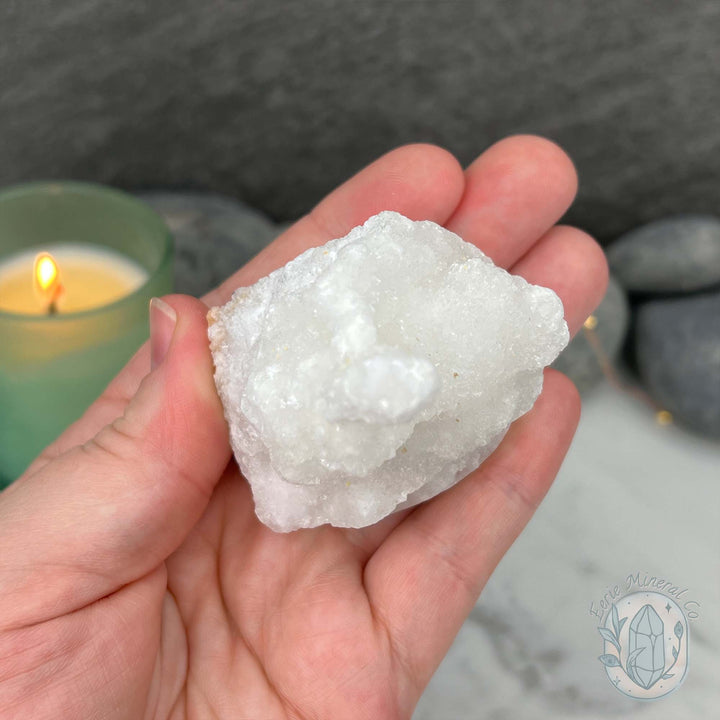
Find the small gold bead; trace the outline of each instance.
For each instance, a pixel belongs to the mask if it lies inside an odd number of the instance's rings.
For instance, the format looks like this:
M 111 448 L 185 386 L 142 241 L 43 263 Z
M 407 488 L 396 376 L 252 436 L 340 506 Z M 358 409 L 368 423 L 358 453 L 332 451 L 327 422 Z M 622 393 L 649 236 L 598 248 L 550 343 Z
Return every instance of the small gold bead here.
M 598 321 L 597 317 L 594 315 L 590 315 L 584 322 L 583 326 L 589 330 L 593 330 L 597 327 Z
M 659 425 L 665 426 L 671 424 L 673 421 L 673 416 L 669 411 L 665 410 L 661 410 L 656 413 L 656 420 Z

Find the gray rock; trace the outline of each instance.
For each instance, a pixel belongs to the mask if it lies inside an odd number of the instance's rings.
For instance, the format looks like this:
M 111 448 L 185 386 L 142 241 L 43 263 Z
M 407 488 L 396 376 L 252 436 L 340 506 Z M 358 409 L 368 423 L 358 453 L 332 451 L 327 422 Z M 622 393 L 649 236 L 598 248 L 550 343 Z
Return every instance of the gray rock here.
M 720 439 L 720 291 L 683 298 L 651 301 L 641 306 L 637 315 L 635 347 L 639 372 L 649 392 L 662 407 L 670 411 L 678 422 L 705 435 Z
M 411 2 L 316 0 L 293 4 L 284 0 L 218 0 L 210 4 L 193 0 L 33 0 L 0 1 L 0 184 L 46 177 L 72 177 L 112 183 L 128 188 L 192 186 L 236 196 L 276 218 L 294 218 L 307 211 L 326 192 L 382 152 L 407 141 L 432 141 L 448 147 L 465 163 L 498 137 L 519 132 L 542 133 L 561 143 L 573 156 L 582 179 L 579 198 L 567 218 L 604 240 L 671 212 L 714 212 L 720 205 L 720 184 L 712 165 L 720 150 L 720 42 L 720 8 L 717 0 L 641 3 L 575 2 L 562 1 Z
M 720 219 L 706 215 L 682 215 L 654 221 L 622 236 L 608 248 L 607 255 L 611 269 L 622 285 L 629 291 L 642 292 L 673 292 L 697 290 L 720 283 Z
M 272 241 L 284 229 L 270 221 L 259 212 L 231 198 L 203 193 L 148 192 L 138 195 L 162 216 L 172 232 L 175 240 L 175 291 L 182 293 L 199 296 L 218 285 Z
M 605 297 L 593 314 L 597 321 L 594 334 L 604 353 L 611 361 L 618 356 L 626 334 L 629 320 L 629 309 L 627 299 L 624 292 L 616 280 L 611 275 Z M 603 375 L 599 357 L 584 331 L 580 330 L 552 366 L 564 373 L 575 383 L 581 393 L 587 392 L 601 380 Z

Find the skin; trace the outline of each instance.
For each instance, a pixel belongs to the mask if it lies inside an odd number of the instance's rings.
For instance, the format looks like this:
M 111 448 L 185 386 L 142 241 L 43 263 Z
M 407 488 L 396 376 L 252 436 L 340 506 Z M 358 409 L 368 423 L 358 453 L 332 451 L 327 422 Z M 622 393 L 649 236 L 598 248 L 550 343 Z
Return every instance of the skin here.
M 214 390 L 203 303 L 180 295 L 165 298 L 177 315 L 176 329 L 161 315 L 153 318 L 152 351 L 157 367 L 149 374 L 151 348 L 143 348 L 89 410 L 0 497 L 0 704 L 4 718 L 218 718 L 336 720 L 407 718 L 494 568 L 531 517 L 554 478 L 571 441 L 581 408 L 574 386 L 562 374 L 546 370 L 544 390 L 533 409 L 514 424 L 499 448 L 475 473 L 435 499 L 361 531 L 325 527 L 276 535 L 256 520 L 249 488 L 231 459 L 222 410 Z M 430 145 L 409 145 L 389 152 L 346 182 L 206 299 L 208 306 L 225 301 L 236 286 L 249 284 L 308 248 L 339 236 L 383 208 L 440 223 L 482 248 L 494 261 L 533 282 L 553 288 L 562 299 L 571 333 L 576 331 L 604 294 L 607 272 L 603 254 L 594 241 L 579 229 L 555 225 L 575 197 L 577 178 L 571 161 L 556 145 L 535 136 L 513 136 L 493 145 L 464 170 L 448 152 Z

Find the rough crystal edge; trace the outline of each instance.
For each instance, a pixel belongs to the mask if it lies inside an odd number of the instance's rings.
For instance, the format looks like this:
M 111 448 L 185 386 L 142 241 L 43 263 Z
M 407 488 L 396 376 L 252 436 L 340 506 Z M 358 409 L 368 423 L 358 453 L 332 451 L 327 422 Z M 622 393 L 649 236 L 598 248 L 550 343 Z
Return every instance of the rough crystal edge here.
M 542 388 L 542 372 L 539 387 L 532 402 L 518 413 L 508 426 L 491 441 L 478 450 L 476 460 L 466 461 L 462 469 L 448 474 L 447 481 L 434 484 L 431 489 L 423 485 L 415 491 L 402 493 L 391 510 L 382 510 L 351 523 L 339 523 L 327 513 L 317 513 L 311 518 L 307 516 L 309 505 L 303 505 L 304 519 L 296 522 L 291 526 L 278 524 L 265 510 L 264 503 L 253 482 L 249 481 L 254 498 L 256 515 L 267 526 L 277 532 L 289 532 L 298 529 L 315 527 L 329 523 L 336 527 L 359 528 L 371 525 L 390 514 L 426 501 L 451 487 L 478 468 L 496 449 L 512 423 L 531 409 Z M 250 287 L 269 290 L 269 296 L 273 295 L 274 286 L 285 270 L 307 256 L 329 247 L 337 251 L 360 235 L 369 223 L 383 222 L 383 216 L 397 214 L 386 211 L 370 218 L 362 225 L 355 227 L 345 236 L 331 240 L 321 246 L 309 248 L 292 260 L 251 285 L 238 287 L 225 305 L 211 308 L 207 314 L 210 343 L 213 355 L 228 340 L 223 321 L 225 315 L 231 316 L 245 297 L 244 292 Z M 241 470 L 246 478 L 252 475 L 248 464 L 255 455 L 240 451 L 240 438 L 231 437 L 231 443 Z M 556 299 L 562 310 L 562 302 L 555 292 L 548 288 L 531 284 L 521 277 L 512 275 L 504 269 L 496 266 L 499 271 L 511 276 L 516 284 L 546 291 Z M 472 256 L 492 262 L 480 249 L 447 230 L 472 251 Z M 278 476 L 277 480 L 289 488 L 311 489 L 316 486 L 294 484 Z M 568 342 L 569 335 L 567 326 L 564 322 L 564 345 Z M 436 223 L 429 221 L 420 221 L 425 225 L 436 227 Z M 414 222 L 402 217 L 409 223 Z

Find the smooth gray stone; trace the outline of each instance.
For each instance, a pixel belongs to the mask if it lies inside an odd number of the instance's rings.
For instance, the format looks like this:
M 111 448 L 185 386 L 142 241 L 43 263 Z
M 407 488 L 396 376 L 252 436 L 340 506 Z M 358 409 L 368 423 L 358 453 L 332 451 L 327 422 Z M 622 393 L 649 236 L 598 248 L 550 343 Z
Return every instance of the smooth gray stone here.
M 664 408 L 670 411 L 678 422 L 705 435 L 720 438 L 720 292 L 676 299 L 656 300 L 643 305 L 638 309 L 635 345 L 636 354 L 640 375 L 651 395 Z
M 581 178 L 579 199 L 567 219 L 606 241 L 651 219 L 675 212 L 715 212 L 720 205 L 720 185 L 712 162 L 720 153 L 720 4 L 715 0 L 622 3 L 520 0 L 475 2 L 411 2 L 315 0 L 300 3 L 272 0 L 198 2 L 194 0 L 3 0 L 0 4 L 0 185 L 45 177 L 94 179 L 128 188 L 187 187 L 207 189 L 237 197 L 277 219 L 297 218 L 340 182 L 385 151 L 405 142 L 426 141 L 442 144 L 467 163 L 492 142 L 511 133 L 533 132 L 558 140 L 574 158 Z
M 616 280 L 610 276 L 607 292 L 603 300 L 593 314 L 598 321 L 594 333 L 605 355 L 612 361 L 616 359 L 621 349 L 627 331 L 629 319 L 629 308 L 627 299 L 623 290 Z M 594 387 L 604 376 L 599 357 L 591 344 L 585 331 L 581 329 L 553 364 L 552 367 L 566 374 L 575 384 L 581 393 L 585 393 Z
M 627 290 L 638 292 L 672 292 L 697 290 L 720 283 L 720 219 L 706 215 L 683 215 L 652 222 L 626 234 L 610 245 L 607 251 L 608 260 L 613 273 Z
M 199 296 L 215 287 L 243 265 L 276 237 L 283 228 L 273 223 L 257 211 L 231 198 L 211 194 L 194 193 L 152 192 L 138 195 L 163 217 L 175 238 L 175 291 L 182 293 Z

